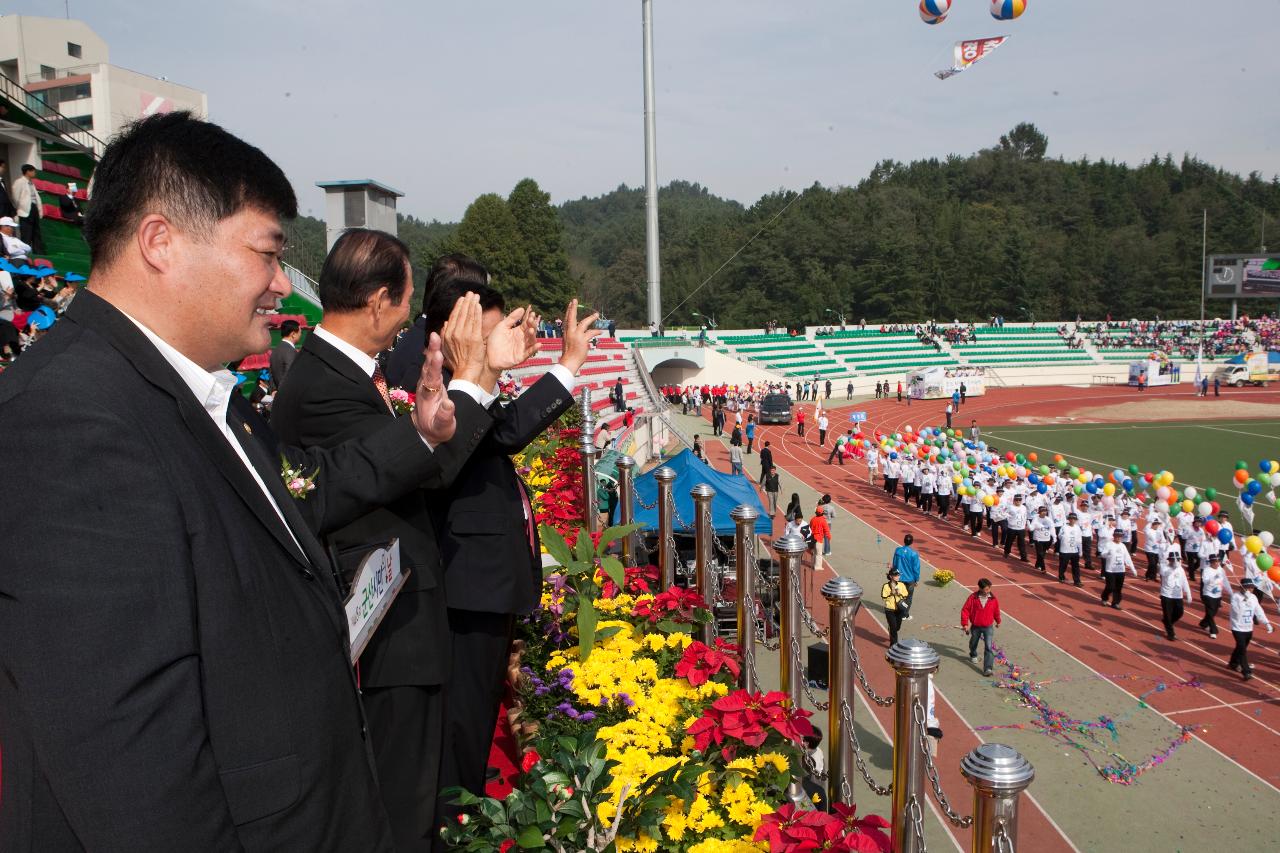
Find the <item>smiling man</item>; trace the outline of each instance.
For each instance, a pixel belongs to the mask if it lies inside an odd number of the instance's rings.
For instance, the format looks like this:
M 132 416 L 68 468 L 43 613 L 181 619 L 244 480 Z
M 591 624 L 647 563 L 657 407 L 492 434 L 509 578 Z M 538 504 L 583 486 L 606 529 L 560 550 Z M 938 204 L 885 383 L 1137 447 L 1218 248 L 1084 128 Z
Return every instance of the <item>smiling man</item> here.
M 296 200 L 284 173 L 259 150 L 190 114 L 173 113 L 140 121 L 109 145 L 95 175 L 94 202 L 84 228 L 93 263 L 93 289 L 80 294 L 56 328 L 0 378 L 0 440 L 11 445 L 54 434 L 66 440 L 46 443 L 40 475 L 26 482 L 25 499 L 61 511 L 55 531 L 37 515 L 17 511 L 0 517 L 0 624 L 0 838 L 5 851 L 390 850 L 393 842 L 377 786 L 339 595 L 328 556 L 317 538 L 422 485 L 439 481 L 441 468 L 431 448 L 452 438 L 455 414 L 443 388 L 439 338 L 431 340 L 414 414 L 332 449 L 298 450 L 280 445 L 240 394 L 225 364 L 268 347 L 268 314 L 290 287 L 281 269 L 282 221 L 296 216 Z M 289 491 L 281 464 L 303 471 L 315 485 L 305 496 Z

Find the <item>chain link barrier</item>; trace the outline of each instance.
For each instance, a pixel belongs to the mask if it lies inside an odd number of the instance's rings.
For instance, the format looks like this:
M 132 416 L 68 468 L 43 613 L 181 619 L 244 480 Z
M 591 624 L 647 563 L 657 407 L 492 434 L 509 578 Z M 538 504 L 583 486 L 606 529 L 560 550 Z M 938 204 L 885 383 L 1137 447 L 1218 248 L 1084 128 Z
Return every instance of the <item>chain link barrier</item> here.
M 972 827 L 973 816 L 962 817 L 954 811 L 941 786 L 938 772 L 931 755 L 924 710 L 918 699 L 913 702 L 912 713 L 919 735 L 918 746 L 922 753 L 926 772 L 932 787 L 936 800 L 950 822 L 957 827 L 962 828 Z
M 924 834 L 922 815 L 922 808 L 916 796 L 912 795 L 907 804 L 907 817 L 918 841 L 918 847 L 919 853 L 927 853 L 927 845 Z
M 887 707 L 893 705 L 895 700 L 893 696 L 880 696 L 871 686 L 860 664 L 860 658 L 856 649 L 851 625 L 846 621 L 842 626 L 842 631 L 848 655 L 857 678 L 867 696 L 878 706 Z
M 854 728 L 852 709 L 847 700 L 841 703 L 841 716 L 849 742 L 853 751 L 856 768 L 870 789 L 879 796 L 889 796 L 893 790 L 892 782 L 887 786 L 878 785 L 868 771 L 858 737 Z M 842 788 L 845 781 L 842 779 Z
M 1008 833 L 1007 822 L 1003 819 L 997 819 L 996 824 L 996 830 L 994 836 L 994 844 L 996 853 L 1015 853 L 1014 843 Z
M 790 637 L 792 663 L 795 676 L 799 678 L 803 691 L 810 701 L 818 710 L 825 711 L 829 709 L 830 703 L 817 698 L 810 686 L 810 681 L 805 667 L 801 659 L 799 639 L 795 636 Z

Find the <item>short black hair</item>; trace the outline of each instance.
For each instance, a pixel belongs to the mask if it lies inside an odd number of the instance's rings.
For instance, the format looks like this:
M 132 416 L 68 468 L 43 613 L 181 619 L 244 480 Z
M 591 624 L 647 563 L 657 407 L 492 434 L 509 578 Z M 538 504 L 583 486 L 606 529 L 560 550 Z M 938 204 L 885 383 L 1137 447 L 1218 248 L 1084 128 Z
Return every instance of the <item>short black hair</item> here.
M 904 536 L 903 544 L 908 546 L 912 544 L 914 540 L 914 538 L 912 534 L 909 533 Z
M 262 151 L 212 123 L 197 119 L 190 112 L 179 111 L 151 116 L 132 123 L 108 145 L 93 175 L 93 202 L 85 216 L 83 231 L 94 267 L 109 265 L 119 254 L 139 220 L 151 213 L 162 213 L 182 229 L 195 233 L 207 233 L 219 222 L 251 206 L 291 221 L 298 215 L 295 192 L 281 169 Z
M 33 165 L 28 163 L 29 164 L 23 164 L 20 170 L 20 172 L 24 174 L 28 172 L 35 172 L 37 168 Z
M 490 275 L 487 269 L 476 260 L 462 253 L 449 253 L 438 258 L 427 274 L 424 287 L 421 313 L 427 317 L 426 333 L 439 332 L 457 300 L 469 291 L 480 295 L 482 311 L 494 307 L 505 310 L 505 300 L 500 292 L 489 286 Z
M 324 262 L 318 281 L 319 298 L 324 311 L 340 313 L 362 310 L 372 295 L 385 286 L 392 301 L 399 304 L 404 295 L 410 262 L 410 251 L 407 245 L 397 237 L 384 231 L 362 228 L 352 228 L 344 231 L 335 242 Z
M 300 330 L 300 324 L 295 320 L 289 319 L 281 322 L 279 329 L 282 338 L 285 338 Z
M 977 585 L 979 589 L 988 589 L 992 586 L 992 582 L 986 578 L 980 578 Z

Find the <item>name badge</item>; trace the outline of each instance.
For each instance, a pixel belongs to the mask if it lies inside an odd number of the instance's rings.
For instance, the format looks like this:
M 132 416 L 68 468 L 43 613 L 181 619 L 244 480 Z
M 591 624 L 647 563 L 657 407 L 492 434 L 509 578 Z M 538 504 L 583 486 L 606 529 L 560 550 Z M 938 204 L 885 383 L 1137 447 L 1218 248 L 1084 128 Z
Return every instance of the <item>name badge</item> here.
M 385 546 L 372 550 L 362 561 L 353 581 L 350 594 L 344 604 L 348 627 L 352 664 L 360 657 L 390 606 L 403 587 L 408 575 L 402 572 L 399 541 L 395 539 Z

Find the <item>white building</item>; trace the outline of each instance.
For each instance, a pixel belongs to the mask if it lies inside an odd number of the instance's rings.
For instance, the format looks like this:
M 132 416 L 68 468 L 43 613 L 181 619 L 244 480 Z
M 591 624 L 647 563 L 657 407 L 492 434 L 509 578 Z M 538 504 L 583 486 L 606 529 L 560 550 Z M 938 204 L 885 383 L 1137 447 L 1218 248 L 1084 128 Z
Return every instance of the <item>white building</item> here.
M 126 124 L 142 116 L 186 109 L 202 117 L 207 116 L 207 95 L 192 88 L 110 64 L 108 44 L 82 21 L 30 16 L 0 15 L 0 73 L 35 95 L 37 112 L 41 103 L 47 108 L 41 118 L 57 118 L 57 113 L 102 140 L 107 140 Z

